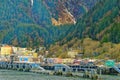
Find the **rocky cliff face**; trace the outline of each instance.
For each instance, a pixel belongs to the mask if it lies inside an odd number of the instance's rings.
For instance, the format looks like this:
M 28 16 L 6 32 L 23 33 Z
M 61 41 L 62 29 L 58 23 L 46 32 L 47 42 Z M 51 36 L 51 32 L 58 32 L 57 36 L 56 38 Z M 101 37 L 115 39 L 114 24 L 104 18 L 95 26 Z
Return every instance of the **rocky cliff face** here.
M 52 24 L 55 25 L 70 24 L 75 24 L 78 19 L 85 13 L 89 11 L 87 10 L 89 10 L 95 5 L 98 0 L 51 0 L 47 1 L 49 0 L 44 0 L 44 3 L 49 11 L 50 15 L 51 13 L 52 18 L 51 21 L 52 19 Z

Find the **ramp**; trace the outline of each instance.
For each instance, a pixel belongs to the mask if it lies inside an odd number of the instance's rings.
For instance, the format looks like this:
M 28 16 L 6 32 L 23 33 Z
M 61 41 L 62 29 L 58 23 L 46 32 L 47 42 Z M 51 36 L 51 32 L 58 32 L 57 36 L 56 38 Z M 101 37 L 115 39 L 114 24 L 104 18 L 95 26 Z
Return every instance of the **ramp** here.
M 120 69 L 116 66 L 113 66 L 114 69 L 119 73 L 120 73 Z

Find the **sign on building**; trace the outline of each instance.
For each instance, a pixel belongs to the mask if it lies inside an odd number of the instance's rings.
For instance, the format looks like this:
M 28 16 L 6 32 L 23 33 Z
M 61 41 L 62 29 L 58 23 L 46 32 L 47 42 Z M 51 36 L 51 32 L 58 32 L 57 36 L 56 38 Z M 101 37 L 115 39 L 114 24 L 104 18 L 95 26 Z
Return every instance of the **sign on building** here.
M 109 67 L 113 67 L 115 64 L 116 63 L 112 60 L 107 60 L 105 63 L 105 65 Z

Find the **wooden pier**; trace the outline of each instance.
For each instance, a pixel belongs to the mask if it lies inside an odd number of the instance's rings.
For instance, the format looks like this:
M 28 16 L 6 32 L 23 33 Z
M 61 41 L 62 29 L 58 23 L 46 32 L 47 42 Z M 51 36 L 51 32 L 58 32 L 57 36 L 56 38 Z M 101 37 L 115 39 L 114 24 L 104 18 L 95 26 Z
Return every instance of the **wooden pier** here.
M 28 72 L 32 72 L 42 74 L 53 75 L 68 76 L 74 76 L 88 78 L 98 78 L 98 75 L 96 74 L 100 73 L 100 70 L 102 74 L 112 74 L 110 73 L 117 74 L 115 73 L 119 74 L 112 68 L 105 68 L 101 69 L 97 66 L 94 65 L 92 66 L 76 65 L 72 65 L 60 64 L 48 64 L 32 63 L 28 63 L 14 62 L 10 63 L 12 62 L 6 62 L 2 61 L 4 62 L 0 62 L 0 69 L 8 69 L 21 71 Z

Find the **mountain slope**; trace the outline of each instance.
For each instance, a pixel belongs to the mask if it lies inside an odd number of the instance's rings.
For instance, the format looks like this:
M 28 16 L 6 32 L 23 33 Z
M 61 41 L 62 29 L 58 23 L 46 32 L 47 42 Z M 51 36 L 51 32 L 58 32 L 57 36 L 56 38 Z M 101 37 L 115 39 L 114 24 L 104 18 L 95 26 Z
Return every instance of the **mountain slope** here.
M 115 42 L 116 43 L 120 42 L 120 41 L 116 40 L 118 38 L 114 38 L 114 40 L 110 39 L 107 38 L 110 37 L 111 34 L 112 36 L 111 32 L 108 32 L 113 30 L 110 30 L 116 28 L 114 27 L 114 23 L 119 23 L 119 21 L 118 21 L 120 17 L 119 18 L 120 14 L 120 10 L 119 5 L 120 1 L 118 0 L 101 0 L 98 4 L 85 15 L 79 20 L 78 21 L 74 28 L 72 29 L 71 30 L 69 35 L 63 40 L 70 40 L 75 37 L 80 38 L 89 37 L 96 40 L 104 41 L 104 37 L 105 38 L 109 39 L 107 41 Z M 119 30 L 118 28 L 117 32 Z M 120 34 L 115 34 L 118 35 Z M 108 37 L 107 35 L 108 33 Z M 119 27 L 119 24 L 118 25 Z
M 69 31 L 68 35 L 63 38 L 62 40 L 57 42 L 56 44 L 50 46 L 52 47 L 49 48 L 50 54 L 47 56 L 54 55 L 57 57 L 61 57 L 63 58 L 70 57 L 66 54 L 70 51 L 74 50 L 78 52 L 79 53 L 78 57 L 85 57 L 90 58 L 111 59 L 115 59 L 120 61 L 120 4 L 120 0 L 102 0 L 95 5 L 92 9 L 81 18 L 77 21 L 77 24 L 70 28 Z
M 0 15 L 1 13 L 0 20 L 0 43 L 3 44 L 9 44 L 17 46 L 28 47 L 37 47 L 43 45 L 47 45 L 53 43 L 57 40 L 61 39 L 66 36 L 69 31 L 68 31 L 73 25 L 69 25 L 68 21 L 63 21 L 66 20 L 66 19 L 69 20 L 70 19 L 70 22 L 73 18 L 77 21 L 77 17 L 82 15 L 85 13 L 83 8 L 82 10 L 82 6 L 72 4 L 78 2 L 86 5 L 83 6 L 86 7 L 90 7 L 91 8 L 97 2 L 94 0 L 89 2 L 92 4 L 90 4 L 86 1 L 88 0 L 82 1 L 84 0 L 68 0 L 70 1 L 62 0 L 61 2 L 58 0 L 4 0 L 0 0 Z M 56 20 L 57 22 L 58 17 L 62 18 L 64 20 L 62 21 L 60 21 L 61 27 L 58 28 L 53 25 L 51 20 L 52 18 Z M 76 7 L 81 9 L 74 12 L 73 7 L 76 8 Z M 73 24 L 74 20 L 73 19 L 72 24 Z M 53 7 L 54 5 L 54 9 Z M 77 14 L 77 16 L 75 15 Z

